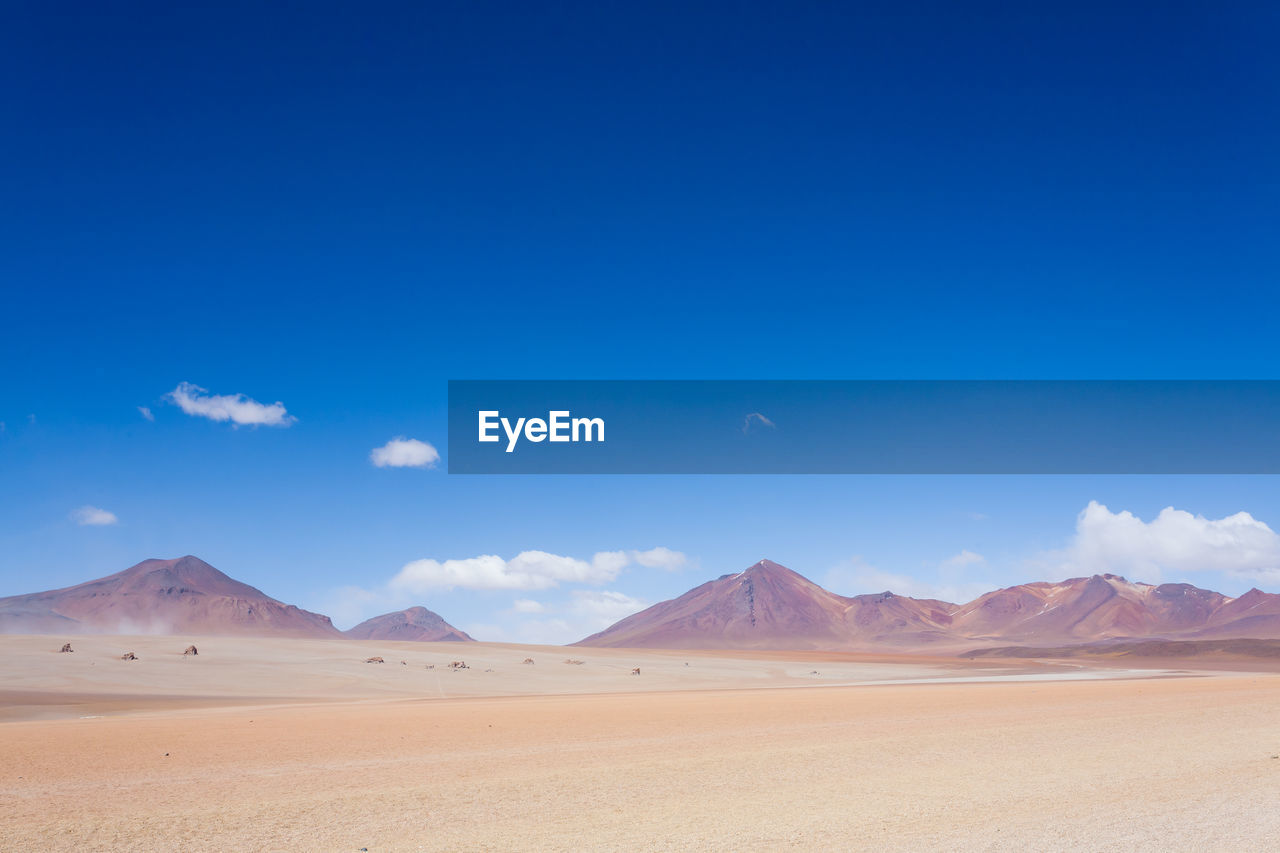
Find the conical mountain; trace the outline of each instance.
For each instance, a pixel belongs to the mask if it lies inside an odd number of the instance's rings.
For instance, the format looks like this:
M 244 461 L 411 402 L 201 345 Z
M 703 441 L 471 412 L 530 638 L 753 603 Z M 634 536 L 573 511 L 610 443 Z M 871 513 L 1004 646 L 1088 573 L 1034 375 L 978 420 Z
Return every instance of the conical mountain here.
M 722 576 L 669 601 L 659 603 L 579 642 L 584 646 L 688 648 L 811 649 L 843 648 L 880 642 L 928 643 L 931 638 L 945 638 L 951 603 L 922 601 L 886 593 L 848 598 L 832 593 L 784 566 L 769 560 L 762 560 L 742 572 Z
M 319 637 L 341 636 L 328 617 L 285 604 L 253 587 L 233 579 L 202 560 L 190 555 L 175 559 L 149 559 L 121 572 L 66 588 L 0 599 L 0 631 L 7 633 L 182 633 L 191 634 Z
M 420 605 L 404 610 L 385 614 L 371 618 L 344 632 L 349 637 L 356 639 L 435 642 L 439 641 L 458 642 L 471 642 L 473 638 L 448 623 L 436 613 Z

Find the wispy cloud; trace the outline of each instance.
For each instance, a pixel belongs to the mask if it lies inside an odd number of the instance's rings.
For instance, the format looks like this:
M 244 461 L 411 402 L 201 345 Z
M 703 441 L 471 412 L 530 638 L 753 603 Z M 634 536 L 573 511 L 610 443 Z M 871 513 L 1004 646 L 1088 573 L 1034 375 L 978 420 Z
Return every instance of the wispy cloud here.
M 539 601 L 528 599 L 518 599 L 513 602 L 512 610 L 516 613 L 530 614 L 531 613 L 543 613 L 547 608 Z
M 961 570 L 968 566 L 985 564 L 984 557 L 969 551 L 962 552 L 941 562 L 932 573 L 934 577 L 928 578 L 881 570 L 857 555 L 831 569 L 824 578 L 823 585 L 841 595 L 854 595 L 889 591 L 914 598 L 934 599 L 957 603 L 967 602 L 995 588 L 989 581 L 964 577 Z
M 982 555 L 963 548 L 959 553 L 946 559 L 940 564 L 940 568 L 947 569 L 957 569 L 973 565 L 983 564 L 987 561 Z
M 288 427 L 296 422 L 297 418 L 288 414 L 283 403 L 278 401 L 269 405 L 258 402 L 242 394 L 212 395 L 205 389 L 188 382 L 181 382 L 175 390 L 165 395 L 166 400 L 180 407 L 184 413 L 220 422 L 229 421 L 236 425 Z
M 77 524 L 81 526 L 110 526 L 118 523 L 118 517 L 113 513 L 104 509 L 88 505 L 72 510 L 69 517 Z
M 559 606 L 543 606 L 538 612 L 538 617 L 499 627 L 496 633 L 499 638 L 534 644 L 565 644 L 574 642 L 604 629 L 622 619 L 647 607 L 648 602 L 614 590 L 574 590 L 569 600 Z M 494 636 L 477 627 L 483 636 Z
M 376 467 L 399 467 L 428 468 L 435 467 L 440 458 L 438 451 L 429 443 L 400 436 L 388 441 L 385 445 L 373 449 L 370 454 L 370 461 Z
M 633 551 L 629 552 L 630 559 L 637 564 L 647 568 L 658 568 L 668 571 L 675 571 L 684 567 L 688 562 L 688 558 L 684 553 L 663 547 L 656 547 L 646 551 Z
M 749 433 L 753 426 L 757 425 L 761 427 L 776 428 L 775 424 L 770 418 L 759 412 L 750 412 L 745 417 L 741 429 L 744 434 Z
M 146 420 L 150 422 L 154 422 L 155 418 L 153 413 L 149 407 L 143 406 L 138 406 L 137 409 L 141 416 Z

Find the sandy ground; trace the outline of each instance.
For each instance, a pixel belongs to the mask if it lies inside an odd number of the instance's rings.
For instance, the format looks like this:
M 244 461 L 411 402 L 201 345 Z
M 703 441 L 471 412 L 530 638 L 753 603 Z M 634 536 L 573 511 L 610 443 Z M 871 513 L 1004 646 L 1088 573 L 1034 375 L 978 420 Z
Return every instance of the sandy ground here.
M 0 850 L 634 850 L 775 849 L 978 850 L 1275 850 L 1280 826 L 1280 674 L 1234 672 L 1151 678 L 1116 668 L 836 655 L 676 653 L 502 646 L 185 638 L 72 638 L 76 654 L 55 654 L 61 638 L 1 638 L 0 734 Z M 198 660 L 177 655 L 189 640 L 202 647 Z M 441 666 L 461 657 L 473 668 L 451 673 Z M 372 653 L 388 659 L 384 665 L 362 663 Z M 128 649 L 139 661 L 117 660 Z

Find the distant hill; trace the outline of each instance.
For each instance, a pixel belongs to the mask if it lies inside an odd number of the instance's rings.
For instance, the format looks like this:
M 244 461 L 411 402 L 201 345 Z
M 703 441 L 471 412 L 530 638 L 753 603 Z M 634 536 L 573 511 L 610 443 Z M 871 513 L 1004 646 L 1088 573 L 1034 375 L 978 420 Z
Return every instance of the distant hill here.
M 581 641 L 576 645 L 622 647 L 790 649 L 825 649 L 884 643 L 919 646 L 948 636 L 952 604 L 909 598 L 886 593 L 848 598 L 832 593 L 795 572 L 770 560 L 762 560 L 742 572 L 726 575 L 702 585 L 673 600 L 663 602 L 624 619 L 609 628 Z
M 344 632 L 349 638 L 394 641 L 429 641 L 474 642 L 473 638 L 448 623 L 440 616 L 424 607 L 416 606 L 405 610 L 381 615 L 367 620 Z
M 232 578 L 192 555 L 170 560 L 149 559 L 121 572 L 66 588 L 0 599 L 0 633 L 169 633 L 309 637 L 342 637 L 328 617 L 277 601 L 257 589 Z
M 1054 647 L 1034 646 L 991 647 L 972 650 L 959 655 L 965 658 L 999 657 L 1004 658 L 1079 658 L 1102 659 L 1147 658 L 1255 658 L 1280 659 L 1280 640 L 1243 638 L 1224 640 L 1167 640 L 1161 639 L 1108 641 Z
M 853 649 L 890 646 L 905 650 L 950 647 L 969 642 L 984 645 L 1015 643 L 1038 646 L 1089 643 L 1114 639 L 1199 639 L 1280 638 L 1280 596 L 1253 590 L 1235 599 L 1187 584 L 1142 585 L 1111 574 L 1069 579 L 1058 583 L 1037 582 L 996 590 L 965 604 L 911 598 L 890 593 L 840 597 L 773 561 L 762 560 L 744 571 L 723 576 L 631 616 L 577 643 L 586 646 L 683 648 L 806 649 Z

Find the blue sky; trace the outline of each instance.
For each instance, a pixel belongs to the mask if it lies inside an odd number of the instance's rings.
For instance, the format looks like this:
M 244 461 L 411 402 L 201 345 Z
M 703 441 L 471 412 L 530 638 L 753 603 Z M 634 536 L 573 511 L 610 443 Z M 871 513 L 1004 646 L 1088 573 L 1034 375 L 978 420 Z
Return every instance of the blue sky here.
M 448 378 L 1280 378 L 1276 345 L 1280 121 L 1277 11 L 1263 3 L 1200 11 L 1126 4 L 968 10 L 936 6 L 560 5 L 550 10 L 507 4 L 270 7 L 80 6 L 14 10 L 0 38 L 5 80 L 0 166 L 9 203 L 0 207 L 0 596 L 78 582 L 152 557 L 194 553 L 277 597 L 350 619 L 409 596 L 485 638 L 562 638 L 638 601 L 653 602 L 767 555 L 847 593 L 890 575 L 936 589 L 1027 580 L 1090 560 L 1233 591 L 1280 587 L 1264 558 L 1196 551 L 1198 540 L 1227 534 L 1174 520 L 1155 531 L 1102 517 L 1079 551 L 1078 518 L 1092 500 L 1151 522 L 1166 505 L 1215 521 L 1243 511 L 1262 524 L 1280 526 L 1280 497 L 1270 477 L 450 477 L 441 469 L 373 467 L 369 453 L 398 435 L 444 446 Z M 624 551 L 629 564 L 542 589 L 387 588 L 406 564 L 533 551 L 591 562 L 595 553 Z M 186 414 L 166 397 L 183 383 L 286 408 L 293 425 L 245 427 Z M 644 565 L 629 554 L 662 547 L 687 555 L 678 571 Z M 70 513 L 88 505 L 113 513 L 116 524 L 78 524 Z M 1160 549 L 1178 540 L 1209 572 Z

